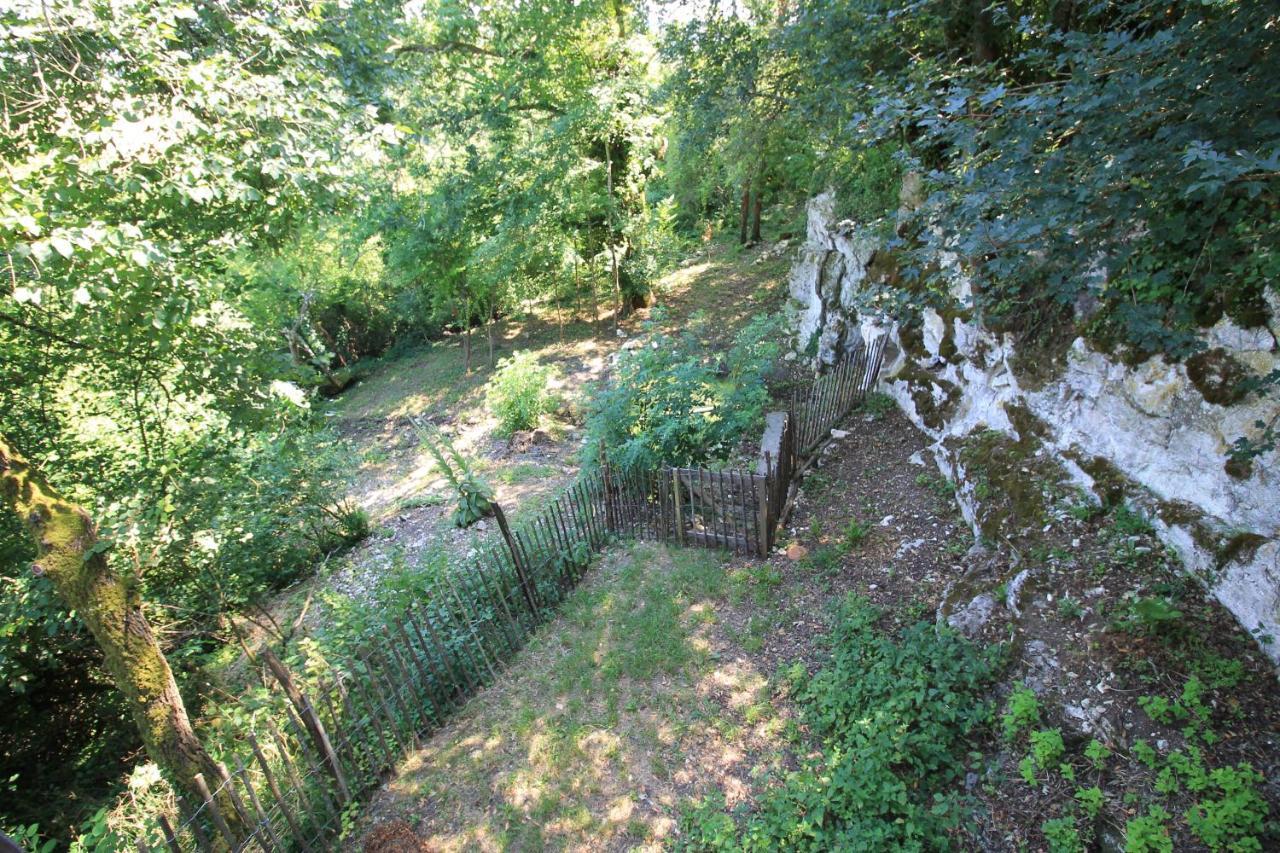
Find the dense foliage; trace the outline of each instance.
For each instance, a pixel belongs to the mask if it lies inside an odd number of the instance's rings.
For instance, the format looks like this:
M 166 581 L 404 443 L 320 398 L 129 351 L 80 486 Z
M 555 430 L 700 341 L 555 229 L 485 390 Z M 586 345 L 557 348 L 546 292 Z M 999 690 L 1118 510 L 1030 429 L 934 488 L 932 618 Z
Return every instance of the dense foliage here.
M 674 119 L 670 175 L 679 177 L 685 219 L 738 217 L 743 241 L 761 203 L 785 201 L 833 187 L 839 213 L 884 236 L 886 252 L 863 307 L 910 322 L 926 304 L 952 311 L 969 298 L 988 325 L 1013 332 L 1041 352 L 1082 332 L 1097 346 L 1137 362 L 1154 354 L 1179 361 L 1206 348 L 1201 331 L 1225 316 L 1244 328 L 1261 326 L 1280 302 L 1280 241 L 1276 213 L 1280 168 L 1280 125 L 1273 104 L 1280 83 L 1275 5 L 1224 0 L 1149 0 L 970 3 L 966 0 L 806 0 L 792 4 L 720 8 L 665 33 L 664 52 L 675 68 L 667 83 Z M 1277 422 L 1253 424 L 1231 452 L 1238 467 L 1275 445 Z M 1231 378 L 1238 395 L 1273 393 L 1280 375 L 1252 376 L 1242 367 Z
M 965 813 L 957 785 L 965 776 L 965 746 L 973 744 L 993 717 L 993 707 L 984 697 L 999 668 L 999 647 L 981 649 L 963 638 L 925 622 L 906 628 L 895 639 L 876 629 L 881 614 L 864 600 L 851 596 L 844 604 L 831 640 L 832 660 L 812 678 L 793 678 L 806 723 L 823 748 L 780 786 L 768 790 L 758 811 L 739 823 L 709 801 L 685 816 L 691 846 L 698 848 L 770 850 L 833 850 L 838 849 L 935 850 L 953 847 L 949 832 L 958 826 Z
M 340 394 L 373 358 L 425 339 L 461 337 L 470 363 L 473 331 L 486 332 L 492 361 L 496 321 L 538 303 L 601 323 L 649 302 L 651 285 L 690 242 L 727 226 L 743 243 L 796 230 L 800 201 L 832 187 L 841 214 L 879 232 L 889 251 L 878 280 L 908 323 L 923 305 L 954 307 L 962 272 L 984 321 L 1040 342 L 1078 331 L 1128 357 L 1190 358 L 1204 345 L 1199 330 L 1225 316 L 1245 328 L 1262 324 L 1278 303 L 1279 67 L 1274 4 L 1215 0 L 1016 0 L 808 0 L 731 4 L 499 3 L 242 0 L 205 4 L 52 0 L 11 3 L 0 10 L 0 265 L 0 433 L 103 526 L 112 567 L 138 579 L 154 623 L 188 685 L 219 642 L 223 614 L 254 606 L 310 571 L 319 556 L 367 534 L 368 520 L 339 499 L 349 459 L 317 413 L 317 393 Z M 127 764 L 134 738 L 81 625 L 29 568 L 32 548 L 9 516 L 0 516 L 0 690 L 11 713 L 0 729 L 0 819 L 11 825 L 36 820 L 65 838 Z M 724 458 L 761 413 L 780 332 L 775 320 L 758 320 L 723 354 L 704 348 L 705 328 L 662 333 L 660 316 L 642 347 L 626 351 L 590 409 L 584 462 L 705 464 Z M 546 404 L 544 374 L 517 356 L 495 378 L 489 403 L 506 431 L 533 426 Z M 457 478 L 462 524 L 484 515 L 489 492 L 461 465 Z M 1237 442 L 1234 460 L 1243 466 L 1276 441 L 1274 420 Z M 1280 375 L 1252 376 L 1241 366 L 1238 394 L 1275 392 Z M 62 730 L 38 724 L 42 713 L 75 723 Z
M 769 397 L 766 381 L 780 354 L 780 319 L 758 316 L 738 333 L 728 353 L 711 352 L 695 329 L 676 336 L 662 332 L 663 311 L 656 309 L 640 345 L 621 353 L 612 379 L 593 396 L 587 420 L 587 439 L 581 460 L 589 468 L 604 458 L 621 469 L 651 469 L 658 465 L 695 466 L 727 458 L 743 437 L 756 433 Z

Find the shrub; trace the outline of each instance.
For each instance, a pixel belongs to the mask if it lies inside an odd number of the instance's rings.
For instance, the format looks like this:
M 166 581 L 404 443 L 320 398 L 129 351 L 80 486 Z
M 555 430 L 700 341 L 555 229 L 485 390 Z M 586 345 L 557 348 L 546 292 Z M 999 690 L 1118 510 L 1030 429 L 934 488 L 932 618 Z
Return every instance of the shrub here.
M 694 466 L 725 457 L 748 430 L 760 426 L 769 396 L 765 381 L 779 354 L 779 318 L 757 316 L 736 337 L 728 352 L 720 355 L 708 351 L 690 335 L 675 337 L 660 332 L 662 313 L 656 310 L 654 320 L 646 325 L 649 344 L 620 354 L 613 382 L 598 391 L 588 407 L 587 440 L 583 452 L 583 466 L 595 466 L 603 450 L 610 463 L 624 469 L 662 465 Z
M 1200 800 L 1187 812 L 1186 819 L 1195 835 L 1213 850 L 1263 850 L 1256 836 L 1262 834 L 1269 807 L 1256 788 L 1265 778 L 1249 764 L 1243 763 L 1236 767 L 1223 767 L 1215 769 L 1209 775 L 1213 795 Z
M 1009 697 L 1008 708 L 1002 718 L 1002 724 L 1005 736 L 1010 739 L 1016 738 L 1021 731 L 1030 727 L 1040 720 L 1040 708 L 1038 700 L 1034 692 L 1022 684 L 1017 684 Z
M 541 415 L 548 411 L 552 400 L 547 387 L 552 374 L 551 367 L 540 365 L 535 355 L 527 352 L 516 352 L 509 358 L 501 359 L 486 389 L 486 403 L 490 412 L 499 422 L 499 434 L 509 435 L 517 431 L 534 429 L 538 425 Z

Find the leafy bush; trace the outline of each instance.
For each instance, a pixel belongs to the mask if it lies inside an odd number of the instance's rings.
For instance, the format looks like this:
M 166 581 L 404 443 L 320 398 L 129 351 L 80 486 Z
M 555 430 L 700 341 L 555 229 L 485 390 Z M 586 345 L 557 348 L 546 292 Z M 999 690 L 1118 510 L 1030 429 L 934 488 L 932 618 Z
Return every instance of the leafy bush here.
M 780 352 L 780 318 L 757 316 L 737 336 L 723 360 L 695 341 L 692 335 L 673 337 L 660 332 L 661 312 L 655 311 L 655 318 L 645 325 L 646 345 L 621 353 L 612 383 L 600 389 L 589 404 L 583 465 L 597 465 L 602 451 L 612 465 L 625 469 L 660 465 L 694 466 L 725 457 L 748 430 L 760 427 L 768 397 L 766 379 Z
M 992 706 L 983 698 L 999 667 L 999 647 L 981 649 L 953 633 L 925 621 L 907 628 L 895 639 L 875 630 L 879 613 L 864 600 L 853 595 L 845 601 L 833 639 L 833 657 L 827 666 L 797 691 L 804 718 L 822 744 L 822 753 L 788 775 L 783 785 L 768 791 L 758 809 L 733 836 L 712 801 L 685 816 L 685 826 L 694 842 L 717 848 L 828 850 L 921 848 L 946 849 L 952 845 L 947 833 L 962 818 L 962 803 L 946 789 L 964 773 L 964 747 L 992 721 Z
M 369 520 L 362 510 L 336 499 L 344 457 L 333 435 L 295 425 L 273 433 L 226 437 L 228 445 L 204 444 L 193 451 L 202 461 L 190 465 L 202 475 L 176 482 L 169 497 L 158 506 L 143 508 L 141 517 L 147 525 L 135 541 L 147 543 L 152 555 L 143 579 L 149 589 L 164 590 L 164 599 L 202 615 L 248 604 L 307 575 L 321 555 L 356 542 L 369 534 Z M 135 534 L 121 530 L 122 543 L 132 548 Z
M 1016 738 L 1019 733 L 1037 723 L 1040 718 L 1040 706 L 1035 693 L 1023 684 L 1018 684 L 1014 688 L 1009 698 L 1008 707 L 1002 718 L 1002 725 L 1005 736 L 1010 739 Z
M 437 429 L 424 427 L 418 430 L 421 443 L 434 458 L 439 468 L 456 491 L 458 502 L 452 517 L 455 526 L 465 528 L 493 513 L 493 489 L 473 471 L 470 464 L 453 445 L 451 441 Z
M 499 433 L 508 435 L 521 430 L 530 430 L 537 427 L 541 415 L 548 411 L 552 400 L 547 385 L 552 373 L 551 368 L 539 364 L 536 356 L 528 352 L 516 352 L 509 358 L 501 359 L 487 387 L 485 400 L 489 410 L 499 421 Z
M 1151 805 L 1146 813 L 1127 821 L 1125 831 L 1125 853 L 1172 853 L 1173 847 L 1167 824 L 1172 817 L 1165 809 L 1158 805 Z
M 1256 788 L 1265 778 L 1248 764 L 1242 764 L 1236 767 L 1223 767 L 1215 769 L 1209 774 L 1209 789 L 1213 795 L 1200 800 L 1187 812 L 1186 819 L 1195 835 L 1213 850 L 1228 850 L 1239 851 L 1263 849 L 1257 838 L 1264 830 L 1263 823 L 1270 808 Z

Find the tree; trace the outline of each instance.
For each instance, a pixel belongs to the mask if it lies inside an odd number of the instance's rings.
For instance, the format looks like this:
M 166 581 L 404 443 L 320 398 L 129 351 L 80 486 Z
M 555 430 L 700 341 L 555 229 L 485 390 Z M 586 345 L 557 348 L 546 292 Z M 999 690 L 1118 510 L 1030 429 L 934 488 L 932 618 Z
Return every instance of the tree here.
M 28 462 L 16 453 L 5 439 L 0 436 L 0 490 L 7 505 L 21 519 L 37 549 L 33 571 L 49 578 L 68 608 L 79 614 L 98 644 L 105 665 L 125 699 L 149 754 L 185 792 L 199 801 L 195 778 L 200 773 L 214 789 L 227 777 L 225 771 L 206 751 L 194 732 L 169 665 L 151 630 L 136 579 L 122 578 L 111 570 L 104 555 L 110 543 L 99 538 L 93 520 L 78 506 L 63 499 Z M 228 797 L 223 811 L 232 819 L 237 813 Z

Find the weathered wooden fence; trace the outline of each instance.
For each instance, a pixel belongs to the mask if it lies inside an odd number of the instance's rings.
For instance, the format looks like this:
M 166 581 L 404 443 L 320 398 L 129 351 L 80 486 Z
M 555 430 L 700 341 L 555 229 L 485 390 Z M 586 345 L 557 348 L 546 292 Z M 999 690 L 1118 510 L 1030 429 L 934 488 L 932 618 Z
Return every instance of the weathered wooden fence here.
M 856 406 L 876 380 L 883 350 L 873 344 L 792 397 L 789 411 L 769 413 L 756 471 L 673 468 L 624 472 L 605 467 L 584 476 L 539 512 L 512 525 L 498 509 L 499 535 L 480 547 L 474 559 L 424 577 L 405 611 L 394 618 L 371 617 L 367 631 L 323 662 L 308 661 L 304 674 L 291 669 L 265 649 L 258 660 L 271 675 L 274 689 L 240 714 L 241 721 L 212 739 L 211 750 L 219 759 L 217 778 L 201 779 L 199 801 L 179 801 L 178 816 L 153 815 L 135 841 L 137 850 L 331 850 L 352 804 L 381 782 L 397 763 L 472 695 L 499 676 L 528 637 L 580 580 L 593 556 L 619 536 L 762 555 L 769 552 L 794 473 L 829 431 Z

